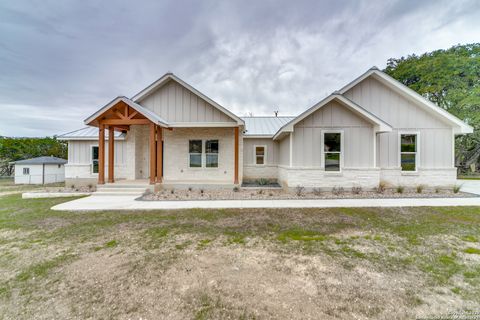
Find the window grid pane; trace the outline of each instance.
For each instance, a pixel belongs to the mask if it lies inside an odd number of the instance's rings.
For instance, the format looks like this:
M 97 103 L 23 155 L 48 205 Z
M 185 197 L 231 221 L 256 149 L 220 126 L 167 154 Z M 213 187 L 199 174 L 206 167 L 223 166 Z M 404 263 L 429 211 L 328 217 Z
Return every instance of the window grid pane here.
M 206 157 L 206 167 L 209 168 L 214 168 L 218 167 L 218 154 L 207 154 Z
M 190 154 L 190 167 L 195 167 L 193 168 L 201 167 L 202 164 L 201 159 L 201 154 Z
M 219 145 L 218 140 L 207 140 L 205 144 L 206 152 L 207 154 L 211 154 L 213 153 L 218 154 L 219 150 Z
M 340 152 L 326 152 L 325 155 L 325 171 L 340 171 Z
M 417 139 L 417 134 L 402 134 L 400 137 L 400 163 L 402 171 L 416 171 L 416 167 Z

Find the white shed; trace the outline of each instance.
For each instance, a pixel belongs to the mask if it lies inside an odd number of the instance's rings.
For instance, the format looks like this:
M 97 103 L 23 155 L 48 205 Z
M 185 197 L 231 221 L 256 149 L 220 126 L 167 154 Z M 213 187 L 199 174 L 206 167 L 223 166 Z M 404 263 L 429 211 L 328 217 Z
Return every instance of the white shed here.
M 46 156 L 44 157 L 39 157 L 13 162 L 15 166 L 14 173 L 15 171 L 15 184 L 45 184 L 61 182 L 65 181 L 65 166 L 67 160 L 51 156 Z

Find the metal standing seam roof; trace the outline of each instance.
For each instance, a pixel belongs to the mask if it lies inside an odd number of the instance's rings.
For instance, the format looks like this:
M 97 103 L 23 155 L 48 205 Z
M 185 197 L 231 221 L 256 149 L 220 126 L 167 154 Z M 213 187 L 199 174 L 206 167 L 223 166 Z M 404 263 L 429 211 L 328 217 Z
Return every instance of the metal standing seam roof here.
M 264 136 L 268 137 L 272 136 L 283 126 L 295 118 L 294 116 L 270 117 L 266 116 L 264 117 L 242 117 L 242 120 L 244 120 L 246 129 L 245 136 Z
M 80 129 L 63 134 L 56 136 L 57 139 L 62 140 L 97 140 L 99 135 L 99 129 L 96 127 L 87 127 Z M 116 140 L 122 140 L 125 138 L 125 134 L 121 132 L 114 131 L 114 136 Z M 108 130 L 105 130 L 105 138 L 108 139 Z
M 66 164 L 67 160 L 64 159 L 51 156 L 41 156 L 43 157 L 38 157 L 29 159 L 21 160 L 13 162 L 11 163 L 18 164 Z

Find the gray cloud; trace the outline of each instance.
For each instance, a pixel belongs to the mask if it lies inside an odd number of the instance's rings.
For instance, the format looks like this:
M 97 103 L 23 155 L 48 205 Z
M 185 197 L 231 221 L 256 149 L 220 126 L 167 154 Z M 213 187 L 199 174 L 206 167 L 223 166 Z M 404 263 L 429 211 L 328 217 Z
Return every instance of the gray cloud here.
M 278 108 L 282 115 L 297 114 L 374 65 L 384 68 L 387 58 L 417 53 L 462 43 L 478 41 L 480 8 L 475 1 L 352 1 L 252 1 L 152 1 L 139 2 L 123 1 L 59 1 L 4 2 L 0 3 L 0 111 L 0 134 L 18 136 L 51 135 L 82 127 L 82 120 L 117 95 L 131 96 L 169 70 L 241 116 L 251 112 L 257 115 L 270 114 Z

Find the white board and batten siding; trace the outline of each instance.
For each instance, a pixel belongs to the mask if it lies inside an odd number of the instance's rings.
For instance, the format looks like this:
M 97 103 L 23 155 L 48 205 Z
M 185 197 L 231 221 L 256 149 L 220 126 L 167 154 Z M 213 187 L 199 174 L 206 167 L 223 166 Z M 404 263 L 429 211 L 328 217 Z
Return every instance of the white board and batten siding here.
M 300 122 L 295 125 L 293 136 L 293 167 L 321 168 L 322 164 L 322 135 L 324 131 L 334 130 L 340 130 L 343 134 L 343 166 L 346 168 L 370 168 L 374 166 L 373 126 L 336 101 L 332 101 L 310 115 Z M 289 138 L 288 137 L 280 142 L 282 143 Z M 282 162 L 286 162 L 284 158 Z
M 68 162 L 65 166 L 65 174 L 67 178 L 96 178 L 98 175 L 92 172 L 93 165 L 92 158 L 92 146 L 98 146 L 98 141 L 92 140 L 70 140 L 68 143 Z M 117 177 L 123 177 L 127 163 L 127 159 L 126 145 L 125 141 L 121 140 L 119 141 L 115 141 L 114 151 L 115 175 Z M 105 147 L 105 162 L 106 170 L 108 170 L 108 140 L 106 140 Z
M 211 123 L 217 122 L 222 123 L 234 123 L 235 121 L 221 111 L 193 93 L 189 90 L 176 82 L 171 80 L 148 96 L 139 101 L 141 105 L 151 110 L 170 123 L 204 122 Z
M 344 95 L 394 127 L 392 132 L 377 134 L 377 165 L 382 168 L 399 168 L 399 132 L 419 133 L 419 168 L 454 168 L 453 150 L 454 149 L 452 127 L 438 117 L 426 111 L 414 103 L 374 78 L 370 77 L 348 90 Z

